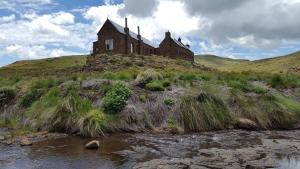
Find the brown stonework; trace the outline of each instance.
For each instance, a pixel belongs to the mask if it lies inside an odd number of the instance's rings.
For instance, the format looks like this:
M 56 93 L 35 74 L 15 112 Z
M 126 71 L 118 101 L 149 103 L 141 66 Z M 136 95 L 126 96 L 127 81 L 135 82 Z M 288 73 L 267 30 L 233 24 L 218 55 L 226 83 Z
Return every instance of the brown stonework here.
M 93 54 L 106 53 L 134 54 L 145 55 L 158 55 L 167 56 L 173 58 L 179 58 L 191 61 L 194 61 L 194 53 L 190 50 L 188 45 L 183 44 L 180 39 L 178 40 L 171 38 L 171 33 L 167 32 L 164 40 L 160 43 L 159 48 L 153 44 L 148 40 L 140 35 L 140 29 L 138 26 L 138 34 L 133 33 L 135 32 L 130 31 L 127 25 L 127 17 L 125 20 L 125 28 L 119 25 L 108 19 L 106 21 L 98 33 L 98 40 L 95 42 L 93 42 Z

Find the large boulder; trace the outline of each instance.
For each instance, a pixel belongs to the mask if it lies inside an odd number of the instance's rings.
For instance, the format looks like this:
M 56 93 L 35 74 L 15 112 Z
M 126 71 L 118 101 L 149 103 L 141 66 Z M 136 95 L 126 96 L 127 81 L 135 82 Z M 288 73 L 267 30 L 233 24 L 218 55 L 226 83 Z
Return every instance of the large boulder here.
M 92 141 L 91 141 L 85 145 L 85 148 L 88 149 L 98 149 L 100 146 L 100 142 L 98 140 L 94 140 Z
M 259 127 L 256 122 L 253 121 L 249 119 L 244 118 L 240 118 L 239 120 L 238 118 L 236 125 L 239 129 L 252 130 L 258 130 L 259 128 Z
M 99 90 L 101 86 L 105 84 L 109 84 L 110 83 L 109 80 L 103 79 L 92 79 L 84 81 L 81 84 L 81 88 L 86 89 Z

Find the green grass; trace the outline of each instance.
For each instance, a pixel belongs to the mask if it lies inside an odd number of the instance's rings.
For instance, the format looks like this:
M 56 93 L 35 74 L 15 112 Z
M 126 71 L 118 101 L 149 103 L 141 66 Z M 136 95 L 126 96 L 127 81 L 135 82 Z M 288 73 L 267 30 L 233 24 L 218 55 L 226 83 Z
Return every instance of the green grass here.
M 216 130 L 223 129 L 231 123 L 233 118 L 230 113 L 228 108 L 222 100 L 210 94 L 205 93 L 201 93 L 197 95 L 194 94 L 190 95 L 190 94 L 183 96 L 181 99 L 180 109 L 182 114 L 182 119 L 184 126 L 187 131 L 201 131 Z

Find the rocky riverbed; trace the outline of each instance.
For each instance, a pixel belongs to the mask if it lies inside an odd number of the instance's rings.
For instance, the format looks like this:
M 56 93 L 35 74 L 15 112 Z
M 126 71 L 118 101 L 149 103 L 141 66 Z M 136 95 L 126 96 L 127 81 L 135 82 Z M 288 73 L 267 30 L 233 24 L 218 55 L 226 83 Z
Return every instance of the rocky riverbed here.
M 83 146 L 92 139 L 86 139 L 74 136 L 50 138 L 47 140 L 36 142 L 31 146 L 22 147 L 18 144 L 0 144 L 0 168 L 47 168 L 97 168 L 101 169 L 120 168 L 151 169 L 156 169 L 160 168 L 167 169 L 187 168 L 194 169 L 224 169 L 222 168 L 235 169 L 243 168 L 250 169 L 272 168 L 285 169 L 300 169 L 300 130 L 286 131 L 257 131 L 230 130 L 226 131 L 208 132 L 203 133 L 179 135 L 159 134 L 120 134 L 97 138 L 100 142 L 100 149 L 94 150 L 88 150 Z

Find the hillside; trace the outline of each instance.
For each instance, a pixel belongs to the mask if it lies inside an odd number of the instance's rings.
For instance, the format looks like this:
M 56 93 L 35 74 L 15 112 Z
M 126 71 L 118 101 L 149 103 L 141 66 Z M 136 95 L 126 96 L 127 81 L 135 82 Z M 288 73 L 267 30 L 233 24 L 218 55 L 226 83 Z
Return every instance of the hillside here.
M 54 73 L 59 72 L 62 70 L 75 69 L 79 69 L 83 67 L 86 61 L 86 56 L 81 55 L 83 56 L 65 56 L 54 58 L 50 58 L 34 60 L 30 60 L 18 61 L 4 67 L 0 68 L 0 76 L 8 76 L 12 74 L 24 75 L 25 74 L 34 75 L 38 75 Z
M 200 63 L 206 66 L 211 67 L 218 69 L 222 71 L 234 71 L 238 72 L 245 71 L 264 72 L 271 73 L 282 73 L 291 72 L 295 73 L 300 74 L 300 52 L 295 52 L 297 53 L 289 54 L 289 55 L 272 58 L 253 61 L 239 60 L 237 60 L 213 56 L 206 55 L 202 56 L 201 55 L 196 57 L 196 62 L 200 64 Z

